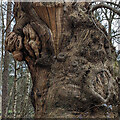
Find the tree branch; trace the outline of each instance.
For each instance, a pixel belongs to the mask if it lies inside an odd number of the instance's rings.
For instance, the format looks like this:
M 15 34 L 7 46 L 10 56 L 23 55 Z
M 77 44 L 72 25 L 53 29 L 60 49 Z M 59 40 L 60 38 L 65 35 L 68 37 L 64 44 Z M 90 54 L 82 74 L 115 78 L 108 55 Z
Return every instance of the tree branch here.
M 113 5 L 114 5 L 120 8 L 120 4 L 117 4 L 113 2 L 105 2 Z
M 112 37 L 120 36 L 120 34 L 115 34 L 117 35 L 113 35 Z
M 5 33 L 11 24 L 15 17 L 13 15 L 13 17 L 8 24 L 4 32 Z
M 90 9 L 90 12 L 93 12 L 99 8 L 106 8 L 113 11 L 114 12 L 118 15 L 120 16 L 120 11 L 114 8 L 109 5 L 103 4 L 98 4 L 94 6 Z

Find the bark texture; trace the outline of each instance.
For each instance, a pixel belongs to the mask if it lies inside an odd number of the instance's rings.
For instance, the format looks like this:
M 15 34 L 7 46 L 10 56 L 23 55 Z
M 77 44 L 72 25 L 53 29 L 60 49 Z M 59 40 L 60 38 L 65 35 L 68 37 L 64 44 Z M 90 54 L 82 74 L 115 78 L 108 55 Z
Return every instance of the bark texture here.
M 7 108 L 8 94 L 8 87 L 9 73 L 9 69 L 8 71 L 9 65 L 9 53 L 6 49 L 5 51 L 4 58 L 4 68 L 2 76 L 2 118 L 6 118 L 7 110 L 6 112 Z M 7 21 L 6 25 L 7 27 L 11 19 L 11 13 L 12 9 L 11 11 L 12 6 L 10 1 L 7 5 Z M 11 30 L 11 26 L 9 26 L 6 32 L 6 37 L 8 34 Z M 3 38 L 4 40 L 4 35 Z
M 117 109 L 118 93 L 117 78 L 118 66 L 116 62 L 115 49 L 109 41 L 107 34 L 103 26 L 99 22 L 95 20 L 96 24 L 95 24 L 87 13 L 87 3 L 68 3 L 64 4 L 52 3 L 16 3 L 14 8 L 15 12 L 14 12 L 16 19 L 16 24 L 12 33 L 9 34 L 6 40 L 6 49 L 10 52 L 12 52 L 15 59 L 19 61 L 25 60 L 29 67 L 29 71 L 30 71 L 33 82 L 33 88 L 31 94 L 31 98 L 33 105 L 35 109 L 35 117 L 38 118 L 44 117 L 63 118 L 76 118 L 83 117 L 85 118 L 108 117 L 108 110 L 109 112 L 109 117 L 117 117 Z M 102 105 L 105 104 L 112 105 L 112 110 L 108 109 L 108 108 Z M 100 28 L 103 32 L 97 29 L 96 25 Z

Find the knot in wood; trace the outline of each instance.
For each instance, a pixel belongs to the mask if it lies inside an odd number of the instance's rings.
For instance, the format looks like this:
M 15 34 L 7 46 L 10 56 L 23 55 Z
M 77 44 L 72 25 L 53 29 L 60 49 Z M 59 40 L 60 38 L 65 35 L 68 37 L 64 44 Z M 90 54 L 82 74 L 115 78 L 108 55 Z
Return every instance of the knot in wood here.
M 23 61 L 24 60 L 23 53 L 20 51 L 15 51 L 11 54 L 13 54 L 13 58 L 18 61 Z
M 67 54 L 63 52 L 62 52 L 58 54 L 57 59 L 59 62 L 65 62 L 66 58 L 67 58 Z
M 78 61 L 73 61 L 72 64 L 73 67 L 77 67 L 78 65 Z
M 18 35 L 13 32 L 12 31 L 9 35 L 8 33 L 7 39 L 6 37 L 5 44 L 6 50 L 10 51 L 8 52 L 20 51 L 23 47 L 22 41 L 22 37 Z

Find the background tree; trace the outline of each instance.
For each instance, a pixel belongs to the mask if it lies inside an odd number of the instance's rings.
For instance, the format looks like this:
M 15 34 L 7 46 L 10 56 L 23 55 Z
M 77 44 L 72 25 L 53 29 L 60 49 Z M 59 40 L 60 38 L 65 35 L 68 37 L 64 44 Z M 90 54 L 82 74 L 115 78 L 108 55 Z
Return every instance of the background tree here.
M 4 61 L 4 66 L 3 75 L 2 80 L 3 78 L 2 83 L 2 118 L 4 118 L 6 113 L 7 104 L 8 98 L 8 85 L 9 73 L 8 69 L 9 65 L 9 55 L 8 51 L 5 50 Z M 11 19 L 11 3 L 9 2 L 7 6 L 7 23 L 6 24 L 8 25 Z M 6 37 L 11 30 L 11 27 L 9 26 L 6 32 Z M 3 36 L 4 38 L 4 33 Z
M 120 16 L 118 15 L 114 12 L 113 11 L 103 7 L 103 8 L 96 9 L 94 12 L 96 16 L 96 17 L 105 27 L 108 33 L 113 44 L 117 43 L 115 42 L 119 43 L 119 24 L 118 22 L 120 18 Z M 110 6 L 115 9 L 119 9 L 120 5 L 119 6 L 119 1 L 117 0 L 113 3 L 111 0 L 111 2 L 107 2 L 106 5 Z M 97 4 L 98 6 L 99 4 L 99 2 L 94 2 L 90 5 L 92 6 Z
M 117 110 L 118 98 L 118 87 L 117 80 L 118 66 L 116 62 L 115 52 L 115 48 L 111 45 L 110 37 L 107 33 L 105 29 L 99 22 L 95 20 L 92 14 L 88 14 L 99 8 L 104 7 L 109 9 L 113 11 L 119 15 L 119 11 L 110 7 L 110 6 L 105 4 L 93 6 L 93 8 L 89 9 L 89 3 L 81 2 L 83 3 L 68 3 L 64 4 L 58 3 L 16 3 L 14 7 L 14 12 L 16 23 L 12 32 L 8 36 L 6 40 L 6 50 L 12 53 L 14 58 L 19 61 L 23 61 L 24 60 L 27 64 L 32 78 L 33 86 L 31 94 L 31 99 L 34 107 L 35 113 L 35 118 L 46 117 L 53 117 L 57 118 L 68 117 L 84 117 L 88 118 L 105 117 L 111 117 L 115 118 L 118 114 Z M 108 106 L 112 106 L 109 109 Z
M 8 118 L 13 118 L 13 117 L 15 114 L 14 113 L 16 113 L 16 118 L 17 117 L 19 116 L 28 118 L 33 116 L 33 107 L 32 107 L 28 93 L 28 92 L 30 92 L 31 85 L 32 87 L 30 75 L 28 77 L 28 69 L 25 63 L 23 62 L 20 63 L 18 62 L 15 70 L 15 62 L 11 54 L 9 54 L 9 59 L 6 60 L 9 62 L 8 71 L 9 77 L 7 90 L 5 88 L 5 93 L 7 91 L 7 96 L 4 96 L 3 97 L 3 101 L 5 97 L 7 97 L 8 100 L 6 104 L 6 110 L 5 117 Z M 3 56 L 4 58 L 5 53 L 5 49 L 4 44 L 6 33 L 10 26 L 12 28 L 15 23 L 13 13 L 11 12 L 11 18 L 8 24 L 6 24 L 7 14 L 7 2 L 1 1 L 1 6 L 0 4 L 1 12 L 1 22 L 0 27 L 1 27 L 0 31 L 2 36 L 0 38 L 0 44 L 1 48 L 0 55 L 1 62 L 0 60 L 1 68 L 1 76 L 3 73 L 4 66 L 2 61 L 4 61 Z M 17 71 L 17 78 L 16 82 L 17 86 L 17 91 L 15 92 L 13 87 L 15 82 L 14 83 L 15 75 L 15 71 Z M 0 93 L 1 105 L 2 103 L 2 91 L 1 93 L 2 89 L 1 85 L 2 83 L 2 77 L 0 80 Z M 16 97 L 19 99 L 15 100 L 12 98 L 14 98 L 14 92 L 16 93 Z M 26 84 L 28 84 L 28 78 L 29 80 L 29 84 L 28 89 L 25 88 L 27 88 Z M 13 3 L 11 3 L 11 10 L 12 12 L 13 7 Z M 14 101 L 17 105 L 17 107 L 14 107 Z M 13 108 L 16 108 L 16 110 L 17 111 L 13 112 Z M 0 111 L 0 115 L 2 110 L 2 108 Z M 24 84 L 25 86 L 22 85 Z M 5 95 L 4 93 L 3 95 Z M 23 111 L 23 115 L 22 113 Z M 27 99 L 24 99 L 25 98 Z M 25 103 L 27 104 L 24 104 Z

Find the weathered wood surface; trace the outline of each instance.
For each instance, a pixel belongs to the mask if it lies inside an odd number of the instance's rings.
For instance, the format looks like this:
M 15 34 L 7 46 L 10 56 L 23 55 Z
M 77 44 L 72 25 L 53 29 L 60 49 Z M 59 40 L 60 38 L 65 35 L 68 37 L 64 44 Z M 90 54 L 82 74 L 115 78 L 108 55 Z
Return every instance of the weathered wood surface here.
M 38 118 L 42 117 L 46 117 L 63 118 L 61 117 L 69 118 L 73 117 L 74 118 L 82 116 L 87 118 L 106 117 L 109 110 L 109 118 L 110 117 L 116 117 L 118 112 L 112 112 L 116 109 L 118 97 L 117 76 L 117 72 L 118 68 L 115 57 L 115 50 L 112 45 L 104 35 L 107 34 L 104 28 L 100 23 L 96 21 L 99 28 L 103 30 L 104 34 L 100 31 L 98 29 L 90 18 L 87 12 L 87 3 L 68 3 L 64 6 L 65 5 L 51 6 L 44 6 L 38 3 L 31 4 L 23 3 L 22 9 L 20 3 L 16 3 L 15 8 L 19 10 L 16 13 L 16 24 L 12 33 L 9 34 L 5 42 L 7 50 L 13 53 L 13 57 L 18 61 L 25 60 L 28 65 L 31 75 L 33 82 L 33 88 L 31 94 L 31 98 L 33 105 L 35 109 L 35 117 Z M 102 104 L 107 104 L 112 105 L 113 109 L 110 111 L 107 107 L 103 107 Z

